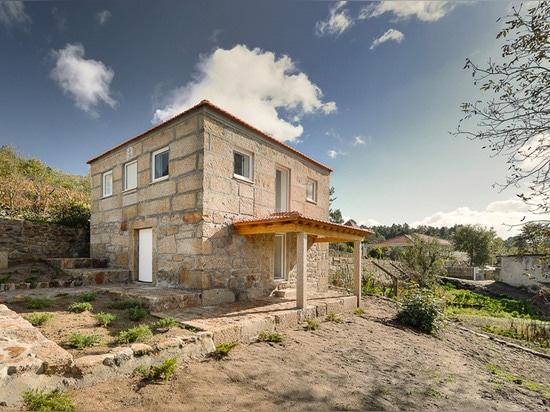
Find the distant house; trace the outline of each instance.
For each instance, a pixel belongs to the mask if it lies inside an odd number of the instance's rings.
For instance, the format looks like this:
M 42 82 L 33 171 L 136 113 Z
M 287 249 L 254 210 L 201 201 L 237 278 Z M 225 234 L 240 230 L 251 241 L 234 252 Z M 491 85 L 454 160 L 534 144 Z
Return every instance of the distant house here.
M 326 291 L 328 287 L 328 241 L 360 242 L 370 231 L 350 226 L 335 224 L 328 221 L 330 180 L 331 169 L 273 138 L 207 101 L 204 101 L 175 117 L 113 148 L 89 161 L 91 169 L 91 258 L 109 259 L 110 266 L 130 268 L 132 281 L 200 291 L 203 306 L 269 296 L 274 289 L 283 286 L 297 289 L 297 305 L 304 308 L 307 300 L 307 290 Z

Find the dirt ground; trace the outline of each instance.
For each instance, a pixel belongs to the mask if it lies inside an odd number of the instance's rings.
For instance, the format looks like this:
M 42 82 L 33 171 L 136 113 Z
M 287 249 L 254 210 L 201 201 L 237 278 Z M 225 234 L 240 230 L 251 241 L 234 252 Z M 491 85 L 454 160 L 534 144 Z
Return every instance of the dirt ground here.
M 378 297 L 366 297 L 363 303 L 365 315 L 346 315 L 342 323 L 322 322 L 320 329 L 312 331 L 297 329 L 284 332 L 286 340 L 281 343 L 262 343 L 240 344 L 224 360 L 181 361 L 173 379 L 166 384 L 141 382 L 139 378 L 113 379 L 91 387 L 69 391 L 77 410 L 124 410 L 141 411 L 164 410 L 214 410 L 218 411 L 263 410 L 429 410 L 550 410 L 550 375 L 548 371 L 550 360 L 507 346 L 460 329 L 455 324 L 449 324 L 438 338 L 422 334 L 403 327 L 393 320 L 397 310 L 393 302 Z M 497 375 L 488 369 L 489 364 L 515 377 L 511 380 Z M 24 405 L 12 405 L 8 410 L 25 410 Z M 541 386 L 528 388 L 529 384 L 544 385 L 546 393 L 541 393 Z
M 223 360 L 181 360 L 172 380 L 165 384 L 140 381 L 139 377 L 108 380 L 94 386 L 68 391 L 78 411 L 110 410 L 131 411 L 176 410 L 256 411 L 287 410 L 293 411 L 312 410 L 425 410 L 429 411 L 450 410 L 550 410 L 550 360 L 469 332 L 456 323 L 448 323 L 437 338 L 405 328 L 394 320 L 397 310 L 396 303 L 383 298 L 368 296 L 363 301 L 364 315 L 345 314 L 341 323 L 322 321 L 320 329 L 309 331 L 300 328 L 284 331 L 285 342 L 279 343 L 241 343 Z M 90 313 L 64 317 L 67 305 L 79 298 L 69 297 L 55 301 L 53 307 L 44 310 L 53 312 L 58 319 L 42 330 L 51 339 L 58 341 L 70 331 L 81 330 L 90 332 L 96 330 Z M 95 313 L 104 310 L 119 315 L 118 325 L 111 327 L 121 329 L 140 323 L 149 323 L 158 319 L 149 316 L 138 322 L 128 319 L 124 311 L 108 310 L 105 305 L 114 298 L 109 294 L 100 294 L 92 303 Z M 83 351 L 70 349 L 74 356 L 101 353 L 110 349 L 110 339 L 117 334 L 117 329 L 104 330 L 104 343 Z M 21 304 L 7 305 L 24 316 L 33 311 Z M 3 407 L 0 411 L 26 411 L 22 404 Z M 56 276 L 55 273 L 40 273 L 40 277 Z M 168 333 L 189 333 L 172 328 Z M 24 269 L 14 275 L 26 277 Z M 502 372 L 496 375 L 490 368 Z M 498 293 L 511 291 L 498 289 Z

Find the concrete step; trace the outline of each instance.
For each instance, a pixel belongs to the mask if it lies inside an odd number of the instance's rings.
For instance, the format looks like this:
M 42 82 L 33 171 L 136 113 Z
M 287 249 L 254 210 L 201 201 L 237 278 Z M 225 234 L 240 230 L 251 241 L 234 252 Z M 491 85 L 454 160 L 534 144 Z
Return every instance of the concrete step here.
M 100 268 L 76 268 L 72 269 L 64 269 L 65 273 L 71 276 L 75 285 L 80 285 L 87 286 L 92 285 L 115 284 L 127 283 L 131 281 L 130 270 L 126 269 Z
M 273 296 L 281 298 L 294 299 L 296 298 L 296 289 L 292 289 L 288 288 L 290 289 L 281 289 L 273 291 Z

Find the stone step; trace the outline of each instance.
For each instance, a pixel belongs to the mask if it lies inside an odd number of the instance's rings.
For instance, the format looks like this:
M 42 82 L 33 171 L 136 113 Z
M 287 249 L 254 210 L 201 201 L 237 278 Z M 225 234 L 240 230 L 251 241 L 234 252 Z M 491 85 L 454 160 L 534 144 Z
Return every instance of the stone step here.
M 108 268 L 108 259 L 77 258 L 56 258 L 54 259 L 47 259 L 47 261 L 52 267 L 63 270 L 70 269 L 97 268 Z
M 76 268 L 72 269 L 64 269 L 65 273 L 71 276 L 75 285 L 79 285 L 88 286 L 92 285 L 115 284 L 126 283 L 131 282 L 130 270 L 126 269 L 100 268 Z
M 296 289 L 292 289 L 288 288 L 290 289 L 282 289 L 273 291 L 273 296 L 281 298 L 294 299 L 296 298 Z

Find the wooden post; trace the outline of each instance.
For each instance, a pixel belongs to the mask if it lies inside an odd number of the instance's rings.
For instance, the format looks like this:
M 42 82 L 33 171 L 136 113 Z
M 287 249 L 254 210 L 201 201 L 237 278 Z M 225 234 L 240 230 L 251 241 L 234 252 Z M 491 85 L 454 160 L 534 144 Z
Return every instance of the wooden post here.
M 302 309 L 307 307 L 307 233 L 303 232 L 297 232 L 297 272 L 296 303 L 298 308 Z
M 357 239 L 354 243 L 354 294 L 357 298 L 357 307 L 360 307 L 361 303 L 362 272 L 361 251 L 361 241 Z

